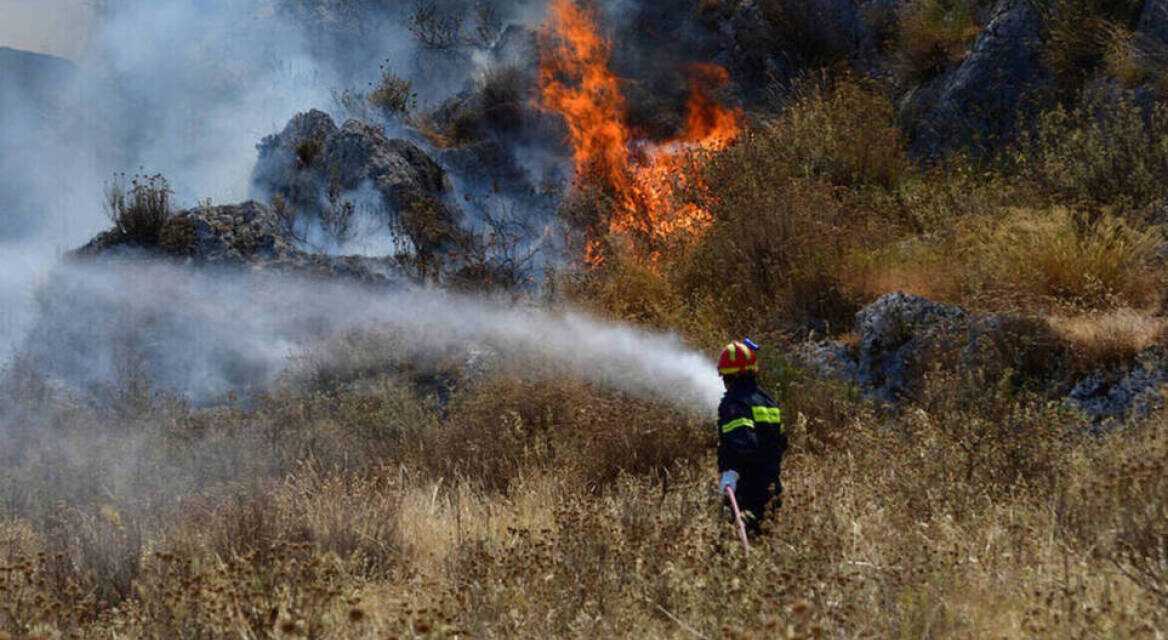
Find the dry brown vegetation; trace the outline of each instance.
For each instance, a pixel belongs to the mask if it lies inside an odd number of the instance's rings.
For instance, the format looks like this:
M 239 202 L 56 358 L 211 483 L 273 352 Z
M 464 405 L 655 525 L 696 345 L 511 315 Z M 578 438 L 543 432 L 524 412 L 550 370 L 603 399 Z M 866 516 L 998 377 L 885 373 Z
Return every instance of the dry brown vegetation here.
M 885 417 L 836 386 L 797 377 L 786 382 L 793 445 L 785 471 L 785 508 L 744 558 L 710 493 L 711 431 L 686 416 L 567 380 L 554 382 L 499 372 L 459 391 L 442 412 L 407 379 L 380 376 L 330 392 L 278 391 L 252 409 L 194 409 L 156 397 L 131 398 L 104 414 L 37 388 L 36 376 L 10 378 L 6 400 L 32 422 L 23 438 L 9 436 L 4 466 L 0 629 L 14 637 L 336 637 L 737 637 L 760 636 L 1154 637 L 1165 629 L 1168 569 L 1163 562 L 1168 421 L 1162 416 L 1105 437 L 1089 437 L 1079 417 L 998 384 L 939 371 L 929 374 L 918 409 Z
M 1042 343 L 1031 350 L 999 344 L 1019 362 L 976 369 L 926 366 L 912 402 L 894 412 L 867 404 L 852 387 L 808 378 L 769 351 L 765 380 L 791 418 L 783 510 L 745 557 L 711 493 L 714 434 L 707 420 L 587 385 L 541 364 L 468 374 L 456 354 L 438 354 L 430 370 L 403 367 L 392 335 L 355 335 L 305 354 L 288 377 L 258 400 L 197 409 L 132 377 L 98 407 L 54 387 L 17 362 L 0 384 L 0 637 L 156 638 L 863 637 L 1161 637 L 1168 632 L 1168 413 L 1099 433 L 1075 413 L 1019 382 L 1019 376 L 1042 376 L 1057 354 L 1079 371 L 1123 361 L 1146 348 L 1165 344 L 1163 230 L 1148 213 L 1163 199 L 1164 113 L 1119 109 L 1101 122 L 1071 107 L 1049 113 L 1010 156 L 981 166 L 956 158 L 926 169 L 910 161 L 888 99 L 877 87 L 846 78 L 804 86 L 782 115 L 756 125 L 735 147 L 704 164 L 712 226 L 700 239 L 652 264 L 619 249 L 600 268 L 549 277 L 548 298 L 640 324 L 673 329 L 704 349 L 745 331 L 771 345 L 808 331 L 848 336 L 854 311 L 889 290 L 905 289 L 976 310 L 1021 313 L 1018 332 Z M 943 32 L 942 53 L 955 57 L 966 27 Z M 570 220 L 603 220 L 579 200 L 565 213 Z

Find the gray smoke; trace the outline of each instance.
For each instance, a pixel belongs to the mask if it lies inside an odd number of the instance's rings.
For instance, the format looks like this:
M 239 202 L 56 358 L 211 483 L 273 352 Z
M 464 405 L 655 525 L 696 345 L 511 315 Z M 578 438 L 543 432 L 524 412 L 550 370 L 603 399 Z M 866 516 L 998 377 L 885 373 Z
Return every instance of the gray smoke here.
M 180 203 L 240 201 L 249 196 L 258 140 L 281 129 L 294 113 L 318 107 L 343 120 L 334 92 L 348 88 L 364 89 L 379 76 L 379 63 L 413 81 L 425 109 L 462 90 L 487 64 L 476 51 L 440 50 L 421 45 L 409 28 L 410 3 L 339 0 L 328 2 L 205 0 L 109 0 L 90 26 L 88 43 L 73 64 L 47 58 L 19 65 L 38 64 L 36 87 L 16 86 L 6 66 L 0 88 L 0 315 L 0 364 L 22 349 L 62 379 L 92 383 L 116 378 L 125 353 L 139 353 L 167 386 L 193 397 L 209 397 L 240 385 L 269 383 L 307 343 L 351 330 L 378 326 L 407 334 L 424 347 L 455 339 L 484 344 L 508 356 L 550 358 L 597 382 L 706 411 L 718 395 L 717 379 L 703 356 L 684 349 L 676 339 L 615 326 L 575 314 L 551 315 L 428 291 L 371 294 L 364 290 L 284 279 L 258 281 L 237 275 L 188 273 L 164 266 L 56 266 L 60 255 L 109 226 L 101 207 L 103 185 L 114 173 L 157 172 L 169 177 Z M 543 0 L 496 2 L 498 20 L 531 26 L 543 19 Z M 519 142 L 517 160 L 531 176 L 562 162 L 545 147 L 523 148 Z M 492 190 L 493 185 L 464 172 L 453 176 L 456 188 Z M 642 2 L 611 2 L 610 14 L 628 18 Z M 527 205 L 500 194 L 489 206 L 505 209 Z M 440 2 L 449 13 L 465 12 L 471 2 Z M 327 250 L 375 253 L 358 242 Z M 404 135 L 401 124 L 385 120 L 390 135 Z

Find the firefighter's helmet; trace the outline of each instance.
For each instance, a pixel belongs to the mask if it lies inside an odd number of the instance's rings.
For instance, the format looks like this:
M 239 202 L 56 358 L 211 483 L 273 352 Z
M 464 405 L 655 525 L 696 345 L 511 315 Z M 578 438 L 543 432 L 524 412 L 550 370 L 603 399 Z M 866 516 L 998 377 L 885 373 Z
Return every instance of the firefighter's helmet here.
M 759 361 L 755 349 L 743 342 L 735 341 L 725 346 L 721 353 L 718 363 L 719 373 L 723 376 L 731 376 L 749 372 L 757 372 L 759 368 Z

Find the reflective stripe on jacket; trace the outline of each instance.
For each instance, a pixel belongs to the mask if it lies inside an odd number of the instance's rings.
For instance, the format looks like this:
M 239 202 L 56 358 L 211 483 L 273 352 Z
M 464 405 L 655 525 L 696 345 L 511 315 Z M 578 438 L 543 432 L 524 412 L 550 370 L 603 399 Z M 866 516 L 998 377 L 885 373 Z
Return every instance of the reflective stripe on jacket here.
M 746 376 L 733 381 L 723 397 L 719 407 L 718 432 L 719 436 L 718 459 L 719 471 L 734 469 L 742 474 L 761 473 L 769 475 L 771 466 L 777 469 L 778 461 L 786 447 L 786 442 L 781 410 L 771 397 L 761 390 L 752 376 Z

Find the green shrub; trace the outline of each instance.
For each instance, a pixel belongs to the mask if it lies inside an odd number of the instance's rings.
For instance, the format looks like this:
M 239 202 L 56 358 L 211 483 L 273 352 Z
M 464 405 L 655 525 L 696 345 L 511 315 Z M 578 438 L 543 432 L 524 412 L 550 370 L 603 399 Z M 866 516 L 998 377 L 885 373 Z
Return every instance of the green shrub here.
M 766 152 L 789 165 L 789 174 L 806 177 L 822 177 L 837 185 L 849 187 L 872 185 L 888 188 L 894 186 L 912 169 L 903 136 L 895 124 L 895 111 L 890 101 L 864 82 L 847 78 L 826 87 L 809 82 L 796 89 L 795 99 L 780 116 L 751 139 L 751 144 L 766 147 Z
M 1058 107 L 1040 116 L 1034 132 L 1025 136 L 1015 156 L 1022 174 L 1059 201 L 1096 206 L 1142 207 L 1156 202 L 1168 194 L 1168 109 L 1160 103 L 1145 109 L 1136 105 L 1128 98 L 1094 94 L 1086 97 L 1082 105 L 1073 109 Z

